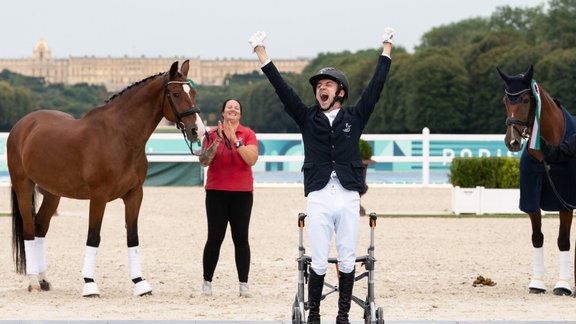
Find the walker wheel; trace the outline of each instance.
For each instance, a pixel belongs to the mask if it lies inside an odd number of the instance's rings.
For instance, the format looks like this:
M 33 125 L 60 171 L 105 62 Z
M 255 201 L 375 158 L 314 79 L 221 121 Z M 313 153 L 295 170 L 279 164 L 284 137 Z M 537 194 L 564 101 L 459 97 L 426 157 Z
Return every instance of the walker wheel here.
M 377 309 L 376 316 L 376 323 L 379 324 L 383 324 L 385 323 L 384 318 L 384 312 L 382 307 L 378 307 Z

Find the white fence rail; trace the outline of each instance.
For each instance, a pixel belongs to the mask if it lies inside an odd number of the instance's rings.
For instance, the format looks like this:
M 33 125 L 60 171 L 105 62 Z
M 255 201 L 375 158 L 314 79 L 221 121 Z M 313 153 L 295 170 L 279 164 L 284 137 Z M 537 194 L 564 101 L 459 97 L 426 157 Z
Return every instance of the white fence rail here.
M 454 157 L 518 156 L 518 154 L 509 152 L 504 145 L 503 135 L 480 135 L 430 134 L 429 128 L 424 128 L 421 134 L 364 134 L 362 138 L 373 143 L 393 143 L 387 146 L 419 146 L 415 148 L 404 149 L 403 155 L 399 156 L 390 149 L 376 151 L 372 159 L 377 163 L 401 164 L 406 163 L 416 163 L 421 173 L 421 183 L 416 185 L 426 187 L 431 185 L 430 180 L 431 164 L 440 164 L 447 169 Z M 147 152 L 148 161 L 153 162 L 198 162 L 198 157 L 190 155 L 183 143 L 182 135 L 178 133 L 154 133 L 150 140 L 178 142 L 179 147 L 178 152 L 165 154 L 151 149 Z M 289 162 L 302 163 L 305 158 L 301 155 L 274 155 L 267 152 L 259 157 L 258 164 L 264 164 L 268 162 Z M 301 134 L 274 134 L 258 133 L 257 137 L 259 141 L 301 141 Z M 6 140 L 9 133 L 0 133 L 0 174 L 7 174 L 6 155 Z M 433 151 L 430 146 L 434 146 Z

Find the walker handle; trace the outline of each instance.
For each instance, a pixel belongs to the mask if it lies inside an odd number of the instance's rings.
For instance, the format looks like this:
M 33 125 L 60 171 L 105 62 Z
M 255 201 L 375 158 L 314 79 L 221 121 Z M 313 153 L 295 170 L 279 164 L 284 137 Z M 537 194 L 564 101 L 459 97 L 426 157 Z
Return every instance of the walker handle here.
M 299 213 L 298 216 L 298 227 L 302 229 L 305 225 L 305 219 L 307 215 L 304 213 Z
M 374 212 L 373 212 L 369 214 L 369 223 L 371 228 L 377 227 L 376 226 L 377 214 Z

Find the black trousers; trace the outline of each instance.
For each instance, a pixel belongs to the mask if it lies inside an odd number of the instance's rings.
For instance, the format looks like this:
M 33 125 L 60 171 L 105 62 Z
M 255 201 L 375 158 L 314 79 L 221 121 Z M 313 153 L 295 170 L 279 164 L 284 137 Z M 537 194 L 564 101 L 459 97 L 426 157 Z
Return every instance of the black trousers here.
M 208 231 L 208 235 L 203 254 L 203 276 L 205 281 L 212 281 L 214 273 L 219 257 L 221 245 L 225 237 L 228 223 L 230 223 L 232 237 L 235 249 L 235 260 L 239 282 L 248 282 L 251 256 L 249 242 L 249 226 L 253 201 L 253 193 L 249 192 L 210 190 L 206 190 L 206 204 Z

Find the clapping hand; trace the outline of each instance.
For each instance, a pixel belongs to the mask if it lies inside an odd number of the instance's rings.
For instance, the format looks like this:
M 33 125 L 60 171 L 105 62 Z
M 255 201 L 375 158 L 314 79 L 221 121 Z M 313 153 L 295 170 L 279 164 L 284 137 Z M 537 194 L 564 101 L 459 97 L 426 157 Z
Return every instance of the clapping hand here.
M 227 138 L 233 143 L 237 141 L 236 132 L 236 127 L 232 125 L 231 121 L 227 120 L 225 120 L 223 124 L 223 130 L 226 137 Z

